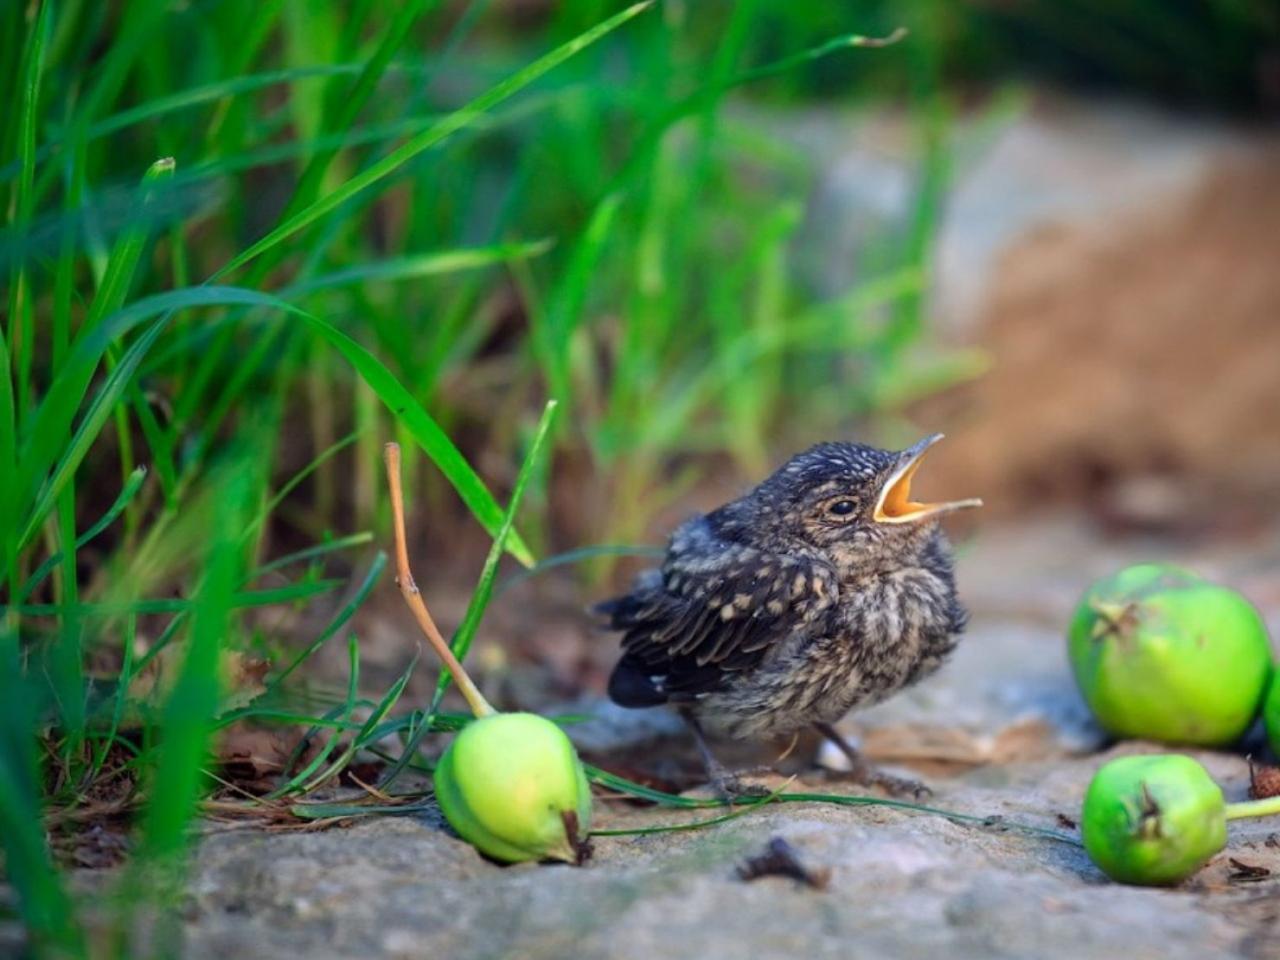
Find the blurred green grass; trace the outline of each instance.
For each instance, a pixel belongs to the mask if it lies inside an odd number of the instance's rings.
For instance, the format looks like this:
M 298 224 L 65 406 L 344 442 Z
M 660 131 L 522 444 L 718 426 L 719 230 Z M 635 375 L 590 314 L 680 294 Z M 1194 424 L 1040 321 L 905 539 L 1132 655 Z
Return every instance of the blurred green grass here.
M 924 293 L 934 232 L 950 175 L 948 132 L 959 84 L 1006 78 L 1027 38 L 1061 39 L 1052 69 L 1231 108 L 1253 109 L 1242 65 L 1275 37 L 1276 20 L 1263 4 L 1215 2 L 1199 13 L 1148 4 L 1029 4 L 1016 16 L 977 4 L 690 2 L 671 0 L 649 11 L 603 0 L 542 4 L 241 0 L 188 4 L 32 0 L 0 10 L 0 183 L 6 219 L 0 238 L 5 317 L 0 327 L 0 819 L 7 874 L 37 953 L 82 956 L 87 940 L 49 844 L 46 817 L 92 810 L 100 783 L 125 782 L 139 822 L 115 928 L 98 955 L 172 952 L 175 928 L 138 941 L 138 909 L 172 897 L 210 769 L 211 737 L 238 719 L 292 723 L 327 739 L 318 757 L 282 782 L 279 795 L 303 793 L 393 732 L 412 745 L 455 721 L 432 708 L 389 717 L 409 674 L 372 702 L 359 696 L 359 641 L 349 637 L 350 685 L 334 704 L 299 703 L 289 690 L 307 656 L 341 632 L 380 579 L 386 558 L 358 555 L 383 527 L 379 450 L 388 437 L 425 452 L 437 470 L 407 462 L 409 483 L 438 511 L 471 515 L 496 541 L 456 641 L 465 650 L 486 607 L 502 546 L 526 565 L 553 544 L 595 559 L 613 552 L 582 545 L 640 538 L 644 521 L 727 455 L 748 473 L 763 471 L 783 434 L 788 448 L 841 431 L 973 372 L 963 355 L 924 363 Z M 797 279 L 795 242 L 818 170 L 746 104 L 798 104 L 815 99 L 889 99 L 911 112 L 920 148 L 911 230 L 877 250 L 878 271 L 827 297 Z M 266 604 L 293 610 L 346 584 L 326 626 L 287 655 L 251 614 Z M 230 705 L 221 679 L 226 655 L 265 648 L 281 663 L 252 703 Z M 138 704 L 134 683 L 169 653 L 181 660 L 173 685 Z M 538 460 L 537 414 L 549 397 L 562 405 L 552 456 Z M 574 485 L 572 524 L 549 510 L 552 481 Z M 912 36 L 884 51 L 857 48 L 905 24 Z M 490 489 L 517 489 L 508 511 Z M 527 486 L 519 532 L 512 511 Z

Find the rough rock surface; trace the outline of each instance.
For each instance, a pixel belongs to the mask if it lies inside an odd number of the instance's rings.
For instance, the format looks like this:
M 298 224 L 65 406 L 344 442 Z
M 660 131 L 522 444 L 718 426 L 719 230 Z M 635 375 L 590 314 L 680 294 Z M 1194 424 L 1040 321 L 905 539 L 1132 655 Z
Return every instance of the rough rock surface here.
M 890 809 L 789 804 L 774 806 L 711 829 L 599 840 L 588 866 L 494 866 L 428 819 L 388 818 L 321 833 L 233 834 L 209 837 L 203 845 L 187 911 L 188 953 L 194 957 L 351 957 L 549 958 L 756 957 L 1139 957 L 1271 956 L 1280 925 L 1273 881 L 1233 882 L 1228 855 L 1221 856 L 1184 889 L 1157 892 L 1108 884 L 1076 844 Z M 934 802 L 952 809 L 1075 833 L 1057 823 L 1055 813 L 1077 810 L 1084 784 L 1097 759 L 988 768 L 940 785 Z M 736 879 L 735 866 L 777 835 L 789 840 L 807 864 L 833 870 L 829 888 L 815 891 L 786 878 Z M 1266 823 L 1233 827 L 1230 857 L 1280 873 L 1280 844 Z M 609 811 L 600 820 L 613 827 L 690 819 L 687 813 L 631 810 Z M 1202 758 L 1234 795 L 1244 789 L 1244 763 L 1218 754 Z

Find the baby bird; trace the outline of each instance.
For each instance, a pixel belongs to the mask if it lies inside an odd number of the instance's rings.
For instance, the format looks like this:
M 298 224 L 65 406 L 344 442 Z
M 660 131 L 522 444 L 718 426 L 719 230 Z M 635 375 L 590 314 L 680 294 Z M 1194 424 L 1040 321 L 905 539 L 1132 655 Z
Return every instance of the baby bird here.
M 622 655 L 609 680 L 609 696 L 622 707 L 676 706 L 691 728 L 715 788 L 724 796 L 737 791 L 734 783 L 708 749 L 703 730 L 735 738 L 782 737 L 812 726 L 848 756 L 856 781 L 898 792 L 921 792 L 921 784 L 884 775 L 864 762 L 832 725 L 853 708 L 870 706 L 936 672 L 955 647 L 968 618 L 956 595 L 951 554 L 937 519 L 954 511 L 982 505 L 979 499 L 924 504 L 911 499 L 911 483 L 927 449 L 942 438 L 939 433 L 897 453 L 857 443 L 823 443 L 797 455 L 749 493 L 705 515 L 694 516 L 674 531 L 662 567 L 642 573 L 629 593 L 598 606 L 611 628 L 622 632 Z

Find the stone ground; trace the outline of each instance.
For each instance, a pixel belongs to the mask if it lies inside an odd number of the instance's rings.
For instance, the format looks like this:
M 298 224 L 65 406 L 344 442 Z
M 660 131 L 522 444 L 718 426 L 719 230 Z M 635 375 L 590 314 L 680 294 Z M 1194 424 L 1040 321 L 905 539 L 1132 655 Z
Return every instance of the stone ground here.
M 1120 887 L 1106 881 L 1076 844 L 957 824 L 939 817 L 880 809 L 791 804 L 768 808 L 723 825 L 691 832 L 599 840 L 588 866 L 494 866 L 428 819 L 390 818 L 326 832 L 270 835 L 240 833 L 208 838 L 202 849 L 186 915 L 190 957 L 447 957 L 452 958 L 911 957 L 1264 957 L 1280 955 L 1280 901 L 1273 881 L 1233 882 L 1228 857 L 1280 872 L 1276 825 L 1260 823 L 1234 829 L 1230 849 L 1183 889 L 1168 891 Z M 1053 826 L 1049 811 L 1074 811 L 1097 757 L 1085 760 L 1021 763 L 938 782 L 935 802 L 958 810 Z M 807 865 L 831 870 L 829 887 L 817 891 L 780 876 L 742 882 L 734 868 L 776 836 L 791 842 Z M 1244 790 L 1243 764 L 1236 757 L 1204 756 L 1232 795 Z M 599 819 L 607 826 L 674 821 L 671 812 L 607 813 Z
M 1162 553 L 1243 587 L 1264 607 L 1274 629 L 1280 609 L 1275 536 L 1174 552 L 1153 541 L 1102 544 L 1067 518 L 991 533 L 962 555 L 960 577 L 976 618 L 961 653 L 938 677 L 909 694 L 859 717 L 850 728 L 879 759 L 927 776 L 938 808 L 1005 820 L 1004 828 L 954 822 L 943 817 L 877 807 L 850 808 L 810 803 L 771 806 L 724 824 L 687 832 L 599 839 L 587 866 L 496 866 L 454 837 L 434 815 L 387 818 L 311 833 L 214 832 L 200 848 L 184 916 L 191 957 L 347 957 L 548 958 L 1001 957 L 1126 958 L 1280 957 L 1280 819 L 1232 824 L 1230 848 L 1181 889 L 1149 890 L 1112 885 L 1090 864 L 1072 829 L 1088 779 L 1105 757 L 1157 748 L 1129 742 L 1104 750 L 1066 671 L 1060 627 L 1084 583 L 1097 572 Z M 601 708 L 600 719 L 576 730 L 585 749 L 601 759 L 663 748 L 679 749 L 660 713 L 626 720 Z M 743 882 L 735 868 L 777 836 L 791 843 L 807 866 L 832 872 L 825 891 L 778 876 Z M 614 828 L 681 822 L 695 814 L 600 802 L 597 827 Z M 1197 753 L 1233 800 L 1245 798 L 1248 766 L 1240 753 Z M 812 772 L 790 788 L 852 793 L 850 787 Z M 1063 841 L 1025 833 L 1007 824 L 1026 824 L 1060 832 Z M 1231 859 L 1274 875 L 1248 881 Z

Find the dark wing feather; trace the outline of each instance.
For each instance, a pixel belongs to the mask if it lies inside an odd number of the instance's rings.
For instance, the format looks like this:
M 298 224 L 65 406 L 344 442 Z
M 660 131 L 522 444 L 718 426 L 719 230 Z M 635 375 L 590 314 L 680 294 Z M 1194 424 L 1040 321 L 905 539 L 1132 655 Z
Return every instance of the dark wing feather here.
M 772 643 L 825 615 L 838 599 L 838 581 L 831 567 L 803 558 L 770 554 L 749 546 L 727 542 L 716 537 L 703 517 L 682 526 L 675 536 L 662 569 L 648 573 L 632 592 L 600 607 L 613 629 L 623 631 L 623 656 L 610 681 L 610 695 L 623 706 L 647 705 L 717 689 L 727 674 L 757 667 Z

